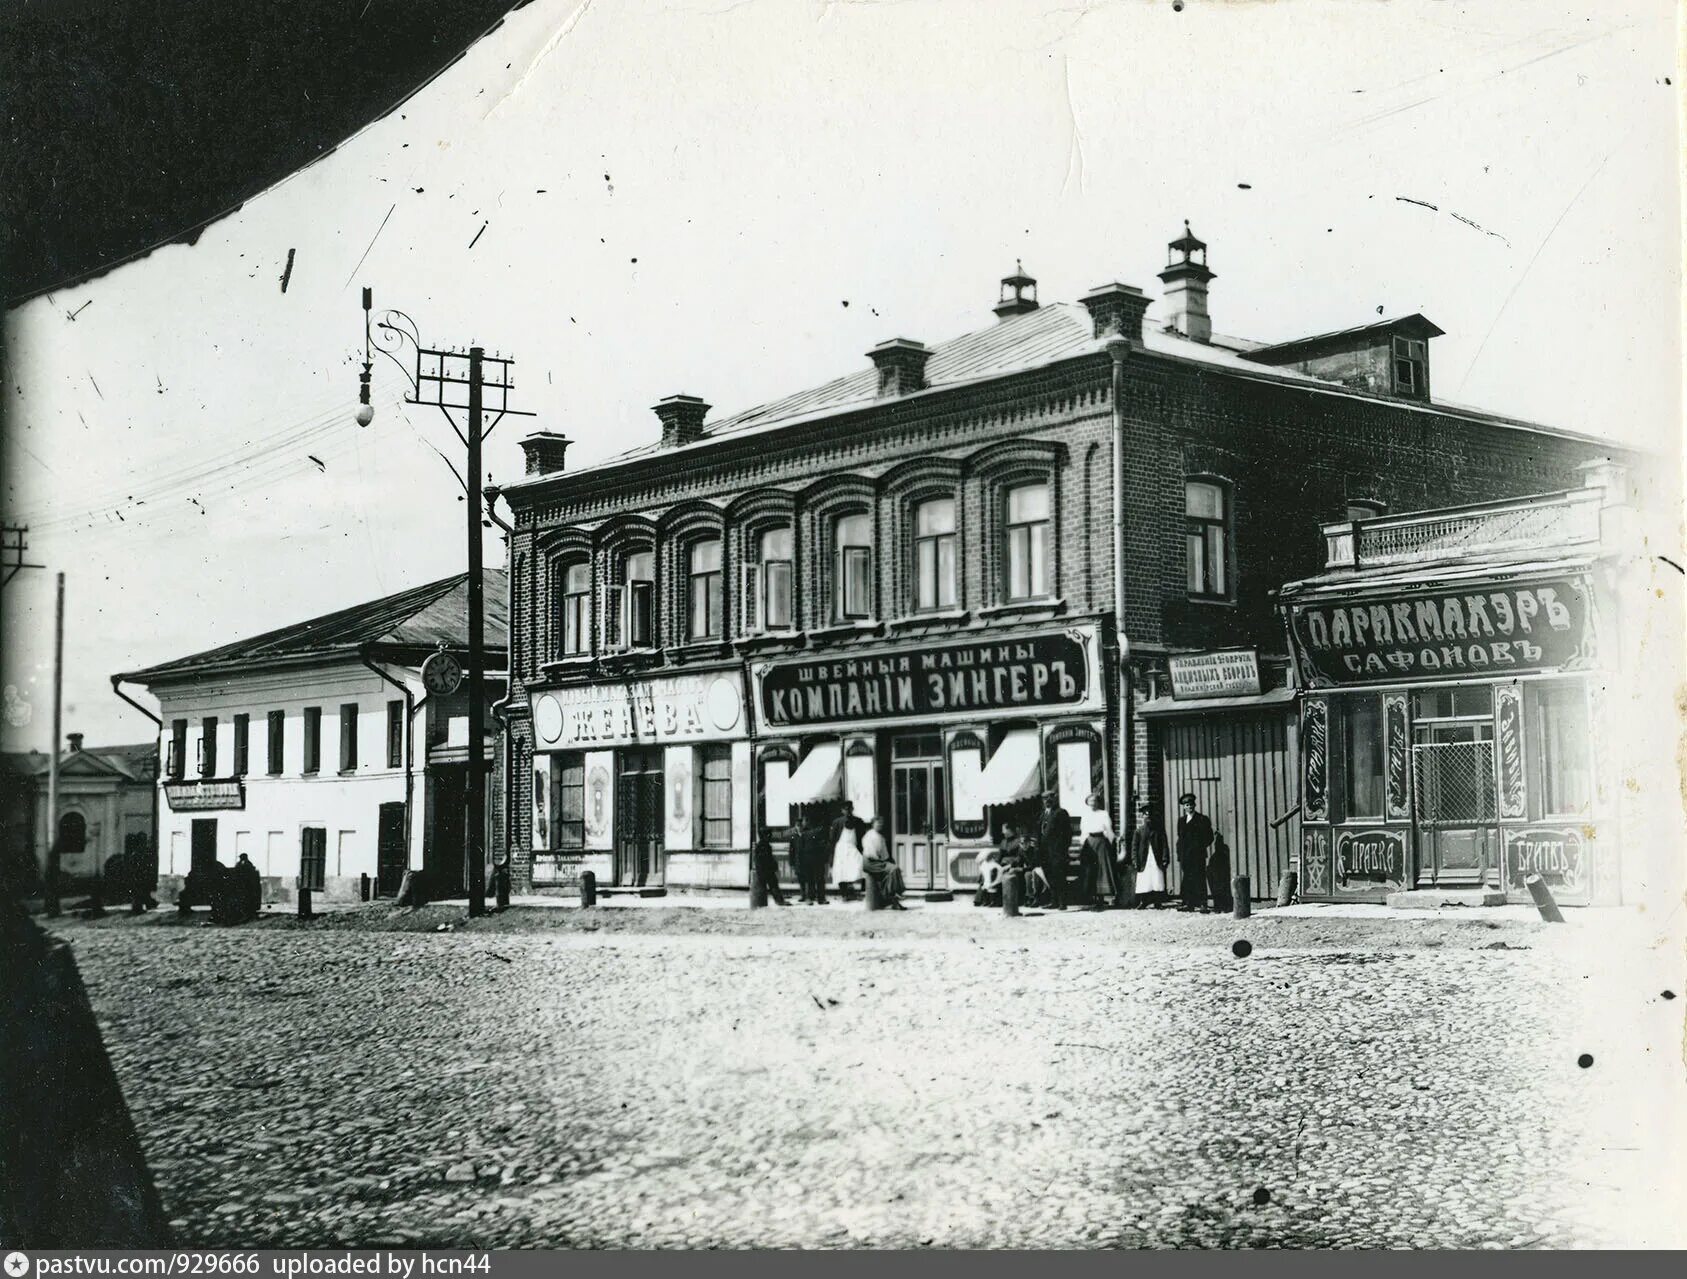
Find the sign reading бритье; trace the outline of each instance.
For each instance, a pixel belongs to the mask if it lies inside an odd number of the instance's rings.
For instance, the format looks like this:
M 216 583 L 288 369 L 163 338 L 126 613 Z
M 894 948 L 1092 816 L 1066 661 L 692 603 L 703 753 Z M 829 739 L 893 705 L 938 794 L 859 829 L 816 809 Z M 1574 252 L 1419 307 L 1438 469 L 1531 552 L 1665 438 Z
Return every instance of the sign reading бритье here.
M 1320 687 L 1393 681 L 1415 681 L 1572 668 L 1586 663 L 1593 650 L 1592 616 L 1586 581 L 1577 577 L 1526 582 L 1474 583 L 1457 590 L 1414 591 L 1409 594 L 1330 602 L 1292 604 L 1290 611 L 1291 631 L 1308 687 Z
M 1095 628 L 1077 627 L 1019 637 L 930 644 L 916 648 L 871 651 L 858 656 L 771 662 L 753 668 L 761 726 L 770 731 L 824 725 L 846 726 L 881 720 L 968 718 L 1005 710 L 1040 708 L 1095 709 L 1101 699 Z

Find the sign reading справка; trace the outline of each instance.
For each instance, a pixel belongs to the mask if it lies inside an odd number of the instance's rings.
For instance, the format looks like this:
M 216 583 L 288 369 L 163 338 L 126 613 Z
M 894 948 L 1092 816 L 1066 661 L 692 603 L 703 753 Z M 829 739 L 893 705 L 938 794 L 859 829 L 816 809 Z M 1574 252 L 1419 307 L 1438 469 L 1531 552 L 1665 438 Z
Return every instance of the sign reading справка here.
M 925 644 L 919 647 L 869 651 L 857 655 L 768 662 L 753 668 L 760 727 L 769 731 L 820 726 L 851 726 L 876 721 L 967 719 L 999 711 L 1038 708 L 1095 709 L 1101 706 L 1097 634 L 1092 626 L 1078 626 L 1019 637 Z
M 1416 681 L 1564 669 L 1586 664 L 1593 651 L 1592 611 L 1586 581 L 1577 577 L 1525 582 L 1473 584 L 1456 590 L 1437 590 L 1342 601 L 1291 604 L 1290 629 L 1308 687 L 1322 687 L 1394 681 Z

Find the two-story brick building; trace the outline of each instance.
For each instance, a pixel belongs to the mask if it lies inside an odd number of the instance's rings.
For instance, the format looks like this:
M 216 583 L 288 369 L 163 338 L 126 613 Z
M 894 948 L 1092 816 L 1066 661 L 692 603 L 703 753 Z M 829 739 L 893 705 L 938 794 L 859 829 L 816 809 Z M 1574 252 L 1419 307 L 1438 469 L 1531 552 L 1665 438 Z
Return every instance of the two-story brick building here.
M 527 475 L 502 490 L 511 507 L 512 812 L 529 816 L 513 842 L 518 884 L 559 885 L 591 867 L 603 884 L 743 887 L 753 832 L 764 825 L 782 849 L 800 806 L 853 799 L 859 816 L 883 815 L 911 888 L 969 883 L 973 854 L 1016 806 L 1052 789 L 1070 811 L 1099 788 L 1118 823 L 1132 793 L 1165 806 L 1193 789 L 1262 894 L 1299 846 L 1294 696 L 1271 591 L 1322 566 L 1323 521 L 1571 487 L 1577 465 L 1610 450 L 1587 437 L 1431 401 L 1428 341 L 1441 330 L 1417 314 L 1292 343 L 1261 345 L 1212 333 L 1205 246 L 1185 229 L 1162 273 L 1165 315 L 1149 321 L 1150 298 L 1131 285 L 1104 284 L 1075 303 L 1038 304 L 1035 282 L 1021 270 L 1003 280 L 994 324 L 935 346 L 899 337 L 872 348 L 866 366 L 826 384 L 714 422 L 700 397 L 672 396 L 655 406 L 660 438 L 586 468 L 565 468 L 566 435 L 545 432 L 525 440 Z

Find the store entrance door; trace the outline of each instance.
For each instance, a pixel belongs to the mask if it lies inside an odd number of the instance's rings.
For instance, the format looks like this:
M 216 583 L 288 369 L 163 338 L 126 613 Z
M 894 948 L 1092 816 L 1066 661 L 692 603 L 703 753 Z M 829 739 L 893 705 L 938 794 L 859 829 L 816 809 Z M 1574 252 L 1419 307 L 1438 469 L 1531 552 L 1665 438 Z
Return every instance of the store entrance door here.
M 893 853 L 909 891 L 929 891 L 946 887 L 948 822 L 945 771 L 940 734 L 895 739 L 892 746 L 892 793 L 891 836 Z
M 1419 843 L 1415 883 L 1432 888 L 1480 885 L 1487 869 L 1498 864 L 1497 786 L 1492 721 L 1423 723 L 1416 729 L 1413 752 Z
M 663 858 L 663 771 L 661 750 L 655 749 L 629 749 L 620 752 L 616 790 L 614 884 L 620 887 L 651 887 L 663 885 L 665 877 Z

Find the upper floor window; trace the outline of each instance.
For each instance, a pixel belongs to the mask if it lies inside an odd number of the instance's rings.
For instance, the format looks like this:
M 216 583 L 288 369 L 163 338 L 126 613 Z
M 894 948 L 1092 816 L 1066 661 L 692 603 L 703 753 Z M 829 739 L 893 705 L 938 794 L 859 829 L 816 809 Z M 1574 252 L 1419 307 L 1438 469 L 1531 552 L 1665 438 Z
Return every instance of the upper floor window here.
M 864 512 L 840 517 L 836 523 L 836 562 L 834 591 L 836 616 L 840 620 L 866 619 L 872 615 L 872 540 L 870 516 Z
M 688 637 L 692 639 L 717 639 L 722 636 L 723 592 L 723 552 L 721 539 L 711 538 L 692 543 L 689 550 L 688 600 L 689 609 Z
M 166 770 L 169 777 L 173 779 L 184 778 L 186 767 L 185 759 L 188 723 L 187 719 L 173 719 L 171 725 L 171 738 L 166 764 Z
M 1393 384 L 1396 393 L 1418 395 L 1427 394 L 1427 346 L 1423 339 L 1411 339 L 1396 335 L 1392 340 L 1393 364 Z
M 281 710 L 271 710 L 267 716 L 266 769 L 268 775 L 275 776 L 282 773 L 285 738 L 285 712 Z
M 1005 580 L 1007 599 L 1012 600 L 1036 599 L 1048 595 L 1049 528 L 1050 508 L 1049 487 L 1045 482 L 1010 488 L 1005 497 Z
M 956 568 L 956 503 L 951 497 L 924 501 L 915 508 L 914 570 L 915 608 L 922 611 L 953 608 L 957 603 Z
M 1229 516 L 1229 495 L 1223 483 L 1207 480 L 1188 480 L 1186 484 L 1186 543 L 1187 589 L 1191 596 L 1206 598 L 1227 598 L 1230 586 L 1227 568 Z
M 321 736 L 321 707 L 305 707 L 303 714 L 303 772 L 307 774 L 317 774 L 320 770 Z
M 202 723 L 202 732 L 200 742 L 199 772 L 204 776 L 215 776 L 218 759 L 217 749 L 218 717 L 205 717 Z
M 250 716 L 244 713 L 233 716 L 233 755 L 231 775 L 243 777 L 247 774 L 249 766 L 249 736 Z
M 354 771 L 358 765 L 358 719 L 359 707 L 355 702 L 340 705 L 340 754 L 339 771 L 344 772 Z
M 789 630 L 793 625 L 793 579 L 794 541 L 792 528 L 788 525 L 764 530 L 755 543 L 754 562 L 746 568 L 744 599 L 746 631 Z
M 606 647 L 613 649 L 655 647 L 655 555 L 651 549 L 625 553 L 620 562 L 620 582 L 610 587 L 609 606 L 606 610 Z
M 389 700 L 386 705 L 387 767 L 396 768 L 402 765 L 404 752 L 405 704 L 402 700 Z
M 568 565 L 563 572 L 563 591 L 561 599 L 560 633 L 561 655 L 566 657 L 584 654 L 588 648 L 589 601 L 591 585 L 591 567 L 588 561 L 580 561 Z

